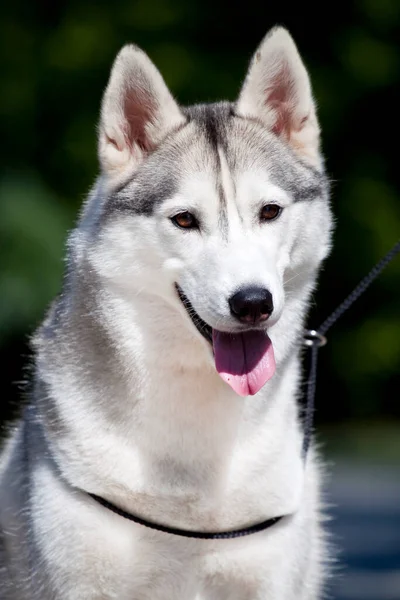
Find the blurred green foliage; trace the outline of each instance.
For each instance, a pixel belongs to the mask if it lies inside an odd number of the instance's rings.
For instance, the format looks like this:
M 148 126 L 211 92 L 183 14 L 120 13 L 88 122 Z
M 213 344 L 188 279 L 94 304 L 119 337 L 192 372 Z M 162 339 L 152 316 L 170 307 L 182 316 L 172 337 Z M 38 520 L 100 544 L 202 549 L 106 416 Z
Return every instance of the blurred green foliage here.
M 96 125 L 100 100 L 114 55 L 125 42 L 134 42 L 144 48 L 159 67 L 174 94 L 183 103 L 235 98 L 252 52 L 269 27 L 279 22 L 290 29 L 310 70 L 322 128 L 327 167 L 333 181 L 333 201 L 337 222 L 334 251 L 325 266 L 310 321 L 317 325 L 394 242 L 399 235 L 400 211 L 396 126 L 398 121 L 400 65 L 400 2 L 396 0 L 361 0 L 333 3 L 316 9 L 311 2 L 299 7 L 298 3 L 236 2 L 201 0 L 122 0 L 118 2 L 69 0 L 51 4 L 40 1 L 16 0 L 3 7 L 0 30 L 3 76 L 0 104 L 2 157 L 0 179 L 0 353 L 5 372 L 1 381 L 2 418 L 9 412 L 9 400 L 16 401 L 19 392 L 14 382 L 21 379 L 27 352 L 26 340 L 40 320 L 49 301 L 60 288 L 63 266 L 64 242 L 84 196 L 96 175 Z M 400 261 L 396 260 L 335 329 L 321 360 L 318 395 L 318 419 L 329 421 L 351 418 L 400 417 L 399 388 L 400 327 L 399 286 Z

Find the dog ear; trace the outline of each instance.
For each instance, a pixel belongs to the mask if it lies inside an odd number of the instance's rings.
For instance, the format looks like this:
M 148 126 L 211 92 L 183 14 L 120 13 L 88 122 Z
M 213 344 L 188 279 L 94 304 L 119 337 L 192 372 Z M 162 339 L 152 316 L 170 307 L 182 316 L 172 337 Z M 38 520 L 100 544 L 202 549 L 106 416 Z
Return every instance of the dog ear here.
M 264 39 L 253 57 L 236 106 L 237 115 L 258 119 L 272 132 L 289 143 L 296 153 L 315 167 L 321 166 L 321 159 L 319 153 L 319 128 L 308 75 L 292 38 L 286 29 L 278 27 L 271 30 Z
M 99 158 L 103 170 L 111 176 L 117 176 L 134 169 L 139 165 L 147 153 L 151 152 L 168 132 L 186 121 L 167 87 L 160 73 L 144 52 L 132 45 L 127 45 L 120 51 L 114 63 L 109 81 L 103 97 L 99 130 Z

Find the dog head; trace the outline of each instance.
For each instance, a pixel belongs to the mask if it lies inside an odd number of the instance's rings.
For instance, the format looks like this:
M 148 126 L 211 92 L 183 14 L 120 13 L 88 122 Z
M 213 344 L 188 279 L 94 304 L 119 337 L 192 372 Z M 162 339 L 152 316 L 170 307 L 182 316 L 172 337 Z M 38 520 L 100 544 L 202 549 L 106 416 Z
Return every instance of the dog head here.
M 254 55 L 237 102 L 180 108 L 173 98 L 156 67 L 142 51 L 132 45 L 123 48 L 115 62 L 103 100 L 99 130 L 99 153 L 102 175 L 82 220 L 82 229 L 97 229 L 91 240 L 91 260 L 98 273 L 127 297 L 145 293 L 173 306 L 188 328 L 201 340 L 201 335 L 212 344 L 217 370 L 238 393 L 244 395 L 256 393 L 275 371 L 274 352 L 268 335 L 290 309 L 290 300 L 297 299 L 300 320 L 319 265 L 329 250 L 331 221 L 328 203 L 328 189 L 319 148 L 319 130 L 308 75 L 292 39 L 286 30 L 277 27 L 267 35 Z

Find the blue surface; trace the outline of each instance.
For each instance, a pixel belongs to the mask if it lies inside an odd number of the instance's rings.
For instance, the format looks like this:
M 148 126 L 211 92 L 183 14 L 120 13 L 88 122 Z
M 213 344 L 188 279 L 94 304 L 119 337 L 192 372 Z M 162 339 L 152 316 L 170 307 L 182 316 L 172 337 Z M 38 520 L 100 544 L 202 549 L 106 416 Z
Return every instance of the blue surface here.
M 335 600 L 400 600 L 400 467 L 371 467 L 355 466 L 337 466 L 332 469 L 327 498 L 328 503 L 333 505 L 328 512 L 334 519 L 328 523 L 328 529 L 332 534 L 333 541 L 338 551 L 336 571 L 332 580 L 329 597 Z

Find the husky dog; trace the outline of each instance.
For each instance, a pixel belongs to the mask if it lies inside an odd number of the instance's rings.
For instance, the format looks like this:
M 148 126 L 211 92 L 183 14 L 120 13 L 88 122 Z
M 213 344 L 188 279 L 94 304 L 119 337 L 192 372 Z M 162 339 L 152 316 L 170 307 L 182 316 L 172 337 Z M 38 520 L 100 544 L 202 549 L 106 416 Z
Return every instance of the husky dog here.
M 33 341 L 36 356 L 33 391 L 22 418 L 5 445 L 1 470 L 1 600 L 314 600 L 321 597 L 328 556 L 321 521 L 320 468 L 314 447 L 302 457 L 303 433 L 298 403 L 300 375 L 299 358 L 305 315 L 318 270 L 330 247 L 331 223 L 327 181 L 319 148 L 319 130 L 308 75 L 289 33 L 277 27 L 268 34 L 254 55 L 237 101 L 180 108 L 150 59 L 136 46 L 123 47 L 115 62 L 102 104 L 99 131 L 100 174 L 68 243 L 68 260 L 63 289 Z M 98 496 L 121 510 L 157 524 L 202 532 L 235 530 L 277 517 L 283 517 L 268 529 L 241 539 L 192 539 L 152 530 L 108 509 L 89 494 Z

